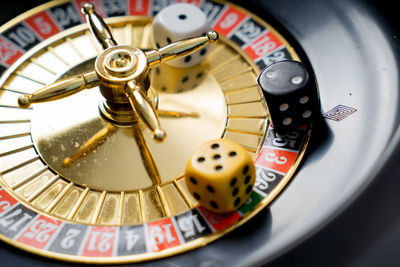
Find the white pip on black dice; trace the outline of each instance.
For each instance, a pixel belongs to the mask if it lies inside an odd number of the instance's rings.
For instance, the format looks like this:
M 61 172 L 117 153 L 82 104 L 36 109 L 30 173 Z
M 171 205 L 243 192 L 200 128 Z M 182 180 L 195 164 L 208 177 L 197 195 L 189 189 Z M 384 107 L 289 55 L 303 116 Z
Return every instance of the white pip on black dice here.
M 169 6 L 160 11 L 153 20 L 153 38 L 157 48 L 163 47 L 173 42 L 185 39 L 204 35 L 212 29 L 208 23 L 206 15 L 197 7 L 191 4 L 181 3 L 177 3 Z M 200 63 L 208 52 L 209 48 L 210 47 L 206 46 L 199 51 L 198 51 L 180 59 L 170 61 L 165 63 L 173 67 L 188 68 Z
M 314 83 L 310 78 L 305 66 L 301 62 L 290 60 L 286 60 L 274 63 L 265 68 L 260 74 L 258 78 L 258 82 L 264 94 L 270 114 L 270 117 L 275 130 L 279 132 L 285 132 L 296 129 L 301 126 L 310 124 L 312 120 L 320 114 L 320 108 L 319 99 L 316 87 Z

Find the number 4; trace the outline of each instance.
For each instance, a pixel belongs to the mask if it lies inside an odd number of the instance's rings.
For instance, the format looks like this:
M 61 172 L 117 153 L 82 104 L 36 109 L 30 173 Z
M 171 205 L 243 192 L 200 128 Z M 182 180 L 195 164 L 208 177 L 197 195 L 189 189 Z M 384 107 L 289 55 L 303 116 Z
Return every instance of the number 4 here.
M 130 231 L 126 231 L 126 237 L 125 235 L 126 241 L 126 249 L 127 251 L 131 251 L 135 246 L 139 239 L 139 235 L 137 234 L 136 234 L 135 230 L 128 230 Z

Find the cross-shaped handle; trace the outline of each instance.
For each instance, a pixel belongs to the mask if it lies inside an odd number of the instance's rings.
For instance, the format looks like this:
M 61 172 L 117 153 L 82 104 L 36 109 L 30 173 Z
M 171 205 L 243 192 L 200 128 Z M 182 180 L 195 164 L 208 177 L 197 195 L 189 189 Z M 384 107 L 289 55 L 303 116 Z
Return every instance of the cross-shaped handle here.
M 215 43 L 218 39 L 218 34 L 212 30 L 203 36 L 195 37 L 172 43 L 164 47 L 143 52 L 142 50 L 136 48 L 124 46 L 118 46 L 112 35 L 111 30 L 101 17 L 96 13 L 93 4 L 85 3 L 81 10 L 85 14 L 90 30 L 95 37 L 105 50 L 97 57 L 96 64 L 96 70 L 74 77 L 56 82 L 45 87 L 35 92 L 31 95 L 23 95 L 19 97 L 18 102 L 21 107 L 27 108 L 33 103 L 38 103 L 56 100 L 78 93 L 84 89 L 88 89 L 100 85 L 103 96 L 108 100 L 112 102 L 108 97 L 116 93 L 126 98 L 125 103 L 130 103 L 133 110 L 152 132 L 153 136 L 156 141 L 161 141 L 166 137 L 166 133 L 161 129 L 160 123 L 156 109 L 152 104 L 146 93 L 149 88 L 148 77 L 148 69 L 164 62 L 186 56 L 200 49 L 209 43 Z M 118 54 L 114 51 L 118 49 Z M 118 117 L 116 121 L 118 124 Z M 115 109 L 114 101 L 113 106 Z

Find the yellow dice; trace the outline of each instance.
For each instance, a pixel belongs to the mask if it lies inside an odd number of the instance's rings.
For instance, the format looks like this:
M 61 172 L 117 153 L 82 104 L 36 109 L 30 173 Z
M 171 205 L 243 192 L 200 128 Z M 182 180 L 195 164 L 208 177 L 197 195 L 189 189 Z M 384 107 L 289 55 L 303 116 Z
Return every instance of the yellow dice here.
M 256 174 L 254 162 L 248 152 L 241 146 L 231 141 L 222 139 L 212 141 L 208 142 L 199 147 L 190 158 L 187 164 L 185 174 L 187 187 L 192 196 L 203 206 L 212 211 L 221 213 L 233 211 L 239 208 L 249 197 L 252 191 L 255 181 Z

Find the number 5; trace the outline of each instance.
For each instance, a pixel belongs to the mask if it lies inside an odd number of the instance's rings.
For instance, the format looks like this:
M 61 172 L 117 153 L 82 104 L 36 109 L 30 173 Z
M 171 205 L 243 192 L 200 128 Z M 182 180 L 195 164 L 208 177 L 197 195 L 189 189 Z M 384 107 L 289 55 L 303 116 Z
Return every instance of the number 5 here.
M 39 31 L 43 34 L 49 34 L 52 30 L 50 24 L 45 21 L 44 21 L 43 17 L 38 17 L 34 19 L 34 23 L 38 26 Z

